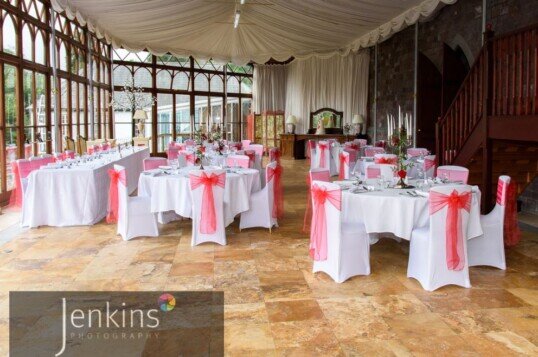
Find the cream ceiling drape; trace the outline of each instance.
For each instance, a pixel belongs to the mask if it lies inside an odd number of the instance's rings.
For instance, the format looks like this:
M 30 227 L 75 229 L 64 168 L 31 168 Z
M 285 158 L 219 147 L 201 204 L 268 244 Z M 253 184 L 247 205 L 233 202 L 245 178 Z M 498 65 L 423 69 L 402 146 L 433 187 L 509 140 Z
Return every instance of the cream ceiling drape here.
M 218 61 L 244 64 L 252 60 L 257 63 L 265 63 L 271 57 L 282 62 L 292 56 L 300 60 L 312 57 L 328 58 L 338 54 L 345 56 L 351 51 L 370 46 L 389 37 L 394 33 L 424 17 L 428 17 L 445 4 L 454 4 L 457 0 L 248 0 L 242 5 L 236 0 L 50 0 L 56 11 L 66 11 L 67 17 L 74 18 L 116 47 L 122 47 L 134 51 L 147 49 L 157 56 L 168 52 L 178 56 L 192 55 L 199 58 L 212 58 Z M 234 29 L 233 20 L 236 9 L 241 13 L 239 26 Z

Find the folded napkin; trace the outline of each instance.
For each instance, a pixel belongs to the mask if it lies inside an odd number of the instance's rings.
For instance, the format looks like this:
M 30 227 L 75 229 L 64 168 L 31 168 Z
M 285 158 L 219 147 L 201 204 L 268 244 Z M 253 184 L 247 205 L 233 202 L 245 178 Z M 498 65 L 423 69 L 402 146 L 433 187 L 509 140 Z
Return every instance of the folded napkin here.
M 429 193 L 427 192 L 422 191 L 418 190 L 414 190 L 414 193 L 420 196 L 425 197 L 429 197 Z

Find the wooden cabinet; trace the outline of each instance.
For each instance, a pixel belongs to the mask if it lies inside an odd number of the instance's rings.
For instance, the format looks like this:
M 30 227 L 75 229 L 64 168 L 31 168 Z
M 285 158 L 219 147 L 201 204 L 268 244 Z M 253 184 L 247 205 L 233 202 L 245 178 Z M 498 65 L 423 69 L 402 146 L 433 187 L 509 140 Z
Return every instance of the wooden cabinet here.
M 285 126 L 284 112 L 266 112 L 259 114 L 252 114 L 248 116 L 247 131 L 248 139 L 255 143 L 262 144 L 267 148 L 276 147 L 280 148 L 281 135 L 284 134 Z

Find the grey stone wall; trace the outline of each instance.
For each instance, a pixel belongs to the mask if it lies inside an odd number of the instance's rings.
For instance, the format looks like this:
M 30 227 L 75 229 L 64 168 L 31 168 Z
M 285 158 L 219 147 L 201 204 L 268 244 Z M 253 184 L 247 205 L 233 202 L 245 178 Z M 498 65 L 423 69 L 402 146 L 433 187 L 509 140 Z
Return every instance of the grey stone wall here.
M 398 104 L 402 106 L 403 111 L 413 112 L 414 46 L 414 35 L 415 29 L 412 25 L 378 45 L 378 57 L 377 70 L 378 74 L 377 93 L 374 93 L 374 56 L 372 51 L 370 66 L 370 76 L 367 133 L 373 139 L 373 126 L 376 125 L 378 140 L 386 138 L 386 117 L 387 113 L 397 114 Z M 419 23 L 418 44 L 419 51 L 426 55 L 436 66 L 441 73 L 443 48 L 445 42 L 454 49 L 458 46 L 462 48 L 471 66 L 482 46 L 482 0 L 460 0 L 453 5 L 444 7 L 436 16 L 427 21 Z M 496 36 L 538 23 L 538 0 L 487 0 L 486 22 L 491 24 Z M 523 209 L 528 212 L 538 213 L 538 180 L 534 180 L 521 197 L 523 204 Z M 373 122 L 374 103 L 377 99 L 377 123 Z

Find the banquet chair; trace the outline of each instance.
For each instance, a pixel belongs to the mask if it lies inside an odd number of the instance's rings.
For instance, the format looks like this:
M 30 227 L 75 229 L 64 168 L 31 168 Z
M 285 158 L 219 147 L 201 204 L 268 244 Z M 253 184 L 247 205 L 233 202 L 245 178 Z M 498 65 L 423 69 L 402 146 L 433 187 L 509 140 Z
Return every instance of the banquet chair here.
M 469 212 L 471 204 L 471 187 L 466 185 L 444 185 L 430 188 L 429 209 L 430 215 L 429 226 L 412 230 L 410 243 L 407 276 L 418 280 L 425 290 L 433 291 L 443 286 L 453 284 L 468 288 L 471 287 L 468 268 L 467 249 L 467 238 L 466 234 L 469 220 Z M 455 211 L 457 220 L 449 220 L 450 214 Z M 454 222 L 453 231 L 447 226 L 450 222 Z M 456 250 L 448 250 L 449 247 L 456 247 Z
M 395 172 L 394 171 L 396 167 L 395 165 L 387 164 L 372 164 L 372 165 L 367 166 L 365 175 L 366 179 L 375 179 L 381 176 L 382 177 L 386 179 L 391 179 L 395 176 Z
M 282 185 L 281 181 L 282 167 L 275 161 L 268 164 L 265 169 L 266 173 L 266 185 L 260 190 L 251 194 L 249 201 L 249 210 L 241 213 L 239 230 L 247 228 L 258 227 L 268 228 L 271 232 L 273 226 L 279 227 L 277 221 L 279 214 L 278 204 L 282 205 Z
M 250 160 L 248 156 L 244 155 L 229 155 L 226 159 L 226 165 L 230 167 L 236 167 L 249 168 Z
M 179 151 L 178 156 L 178 166 L 182 167 L 187 166 L 194 166 L 196 162 L 196 157 L 194 153 L 185 151 Z
M 75 157 L 75 151 L 71 150 L 66 150 L 64 153 L 65 158 L 74 159 Z
M 111 147 L 109 143 L 107 142 L 105 142 L 101 144 L 101 150 L 104 151 L 108 151 Z
M 307 200 L 304 218 L 303 227 L 303 232 L 308 233 L 310 229 L 310 225 L 312 217 L 312 206 L 311 195 L 310 191 L 311 185 L 314 180 L 328 182 L 330 181 L 330 173 L 328 169 L 320 168 L 314 168 L 309 170 L 306 181 L 307 187 Z
M 320 141 L 317 143 L 316 152 L 316 168 L 325 168 L 330 170 L 330 146 L 328 142 L 326 141 Z
M 14 177 L 14 182 L 15 186 L 14 190 L 12 194 L 12 202 L 18 206 L 22 206 L 24 198 L 24 194 L 26 190 L 28 179 L 29 174 L 33 171 L 32 165 L 29 159 L 19 159 L 12 162 L 11 164 Z
M 439 166 L 437 169 L 437 178 L 446 178 L 450 181 L 460 181 L 464 184 L 467 184 L 468 181 L 469 171 L 466 167 L 446 165 L 444 166 Z
M 307 145 L 307 157 L 309 157 L 310 163 L 310 168 L 312 169 L 316 167 L 317 163 L 317 152 L 316 150 L 317 144 L 315 140 L 308 140 Z
M 186 142 L 185 143 L 186 147 L 191 147 L 195 146 L 196 143 L 195 142 L 193 139 L 188 139 L 184 141 Z
M 127 185 L 127 180 L 125 167 L 118 165 L 114 165 L 114 170 L 119 177 L 114 188 L 114 182 L 112 179 L 109 194 L 109 213 L 114 204 L 110 198 L 113 197 L 112 190 L 117 189 L 117 234 L 120 234 L 124 240 L 129 240 L 136 237 L 146 236 L 147 237 L 155 237 L 159 235 L 156 214 L 150 211 L 150 198 L 141 196 L 129 197 Z
M 365 139 L 354 139 L 353 142 L 357 143 L 361 146 L 359 147 L 363 147 L 367 146 L 367 140 Z
M 255 166 L 256 158 L 256 151 L 254 150 L 249 149 L 247 150 L 243 150 L 243 155 L 247 156 L 249 159 L 249 167 L 252 168 Z
M 75 147 L 76 147 L 75 142 L 73 139 L 67 136 L 65 136 L 65 146 L 66 150 L 70 150 L 72 151 L 76 150 Z
M 341 209 L 342 191 L 338 185 L 320 181 L 312 181 L 312 198 L 313 216 L 310 237 L 310 255 L 314 258 L 313 273 L 320 272 L 327 273 L 336 283 L 341 283 L 353 276 L 370 274 L 369 254 L 370 250 L 369 238 L 366 232 L 364 224 L 350 224 L 341 221 Z
M 79 135 L 77 139 L 77 151 L 79 155 L 82 155 L 87 153 L 87 143 L 85 138 Z
M 346 147 L 342 150 L 348 152 L 350 157 L 350 164 L 355 164 L 358 158 L 359 150 L 354 149 L 351 147 Z
M 385 152 L 384 148 L 380 147 L 366 147 L 364 151 L 365 156 L 368 157 L 374 157 L 375 154 L 384 154 Z
M 166 158 L 156 157 L 148 157 L 150 158 L 145 158 L 143 161 L 143 167 L 144 171 L 152 170 L 158 168 L 160 167 L 158 166 L 167 166 L 168 162 Z
M 341 151 L 339 155 L 339 180 L 345 180 L 349 179 L 350 175 L 350 156 L 349 152 L 345 151 Z
M 249 149 L 250 143 L 251 145 L 251 140 L 245 139 L 243 140 L 241 140 L 241 146 L 243 150 Z
M 226 178 L 226 174 L 224 170 L 193 170 L 189 172 L 190 191 L 192 202 L 192 236 L 191 245 L 195 246 L 202 243 L 209 242 L 213 242 L 222 245 L 226 245 L 226 239 L 224 221 L 224 191 Z
M 257 156 L 258 155 L 261 157 L 263 157 L 264 153 L 264 146 L 260 144 L 250 144 L 248 148 L 250 150 L 254 150 Z
M 469 266 L 489 266 L 496 267 L 506 271 L 505 253 L 504 248 L 504 235 L 505 209 L 508 196 L 508 188 L 512 178 L 503 175 L 499 177 L 497 189 L 496 205 L 490 213 L 486 215 L 481 215 L 480 221 L 484 234 L 469 240 L 468 245 L 468 252 Z
M 274 147 L 269 150 L 269 158 L 270 162 L 276 162 L 279 164 L 280 164 L 281 152 L 279 148 Z
M 173 144 L 168 146 L 167 154 L 168 160 L 177 160 L 179 155 L 179 152 L 180 148 Z
M 396 165 L 397 163 L 397 155 L 393 154 L 375 154 L 374 157 L 374 162 L 377 164 L 387 164 Z
M 424 156 L 428 155 L 429 152 L 428 149 L 424 148 L 408 148 L 406 153 L 408 158 L 420 156 Z
M 435 177 L 436 163 L 436 156 L 434 155 L 429 155 L 424 157 L 423 170 L 424 174 L 424 178 L 431 178 Z

